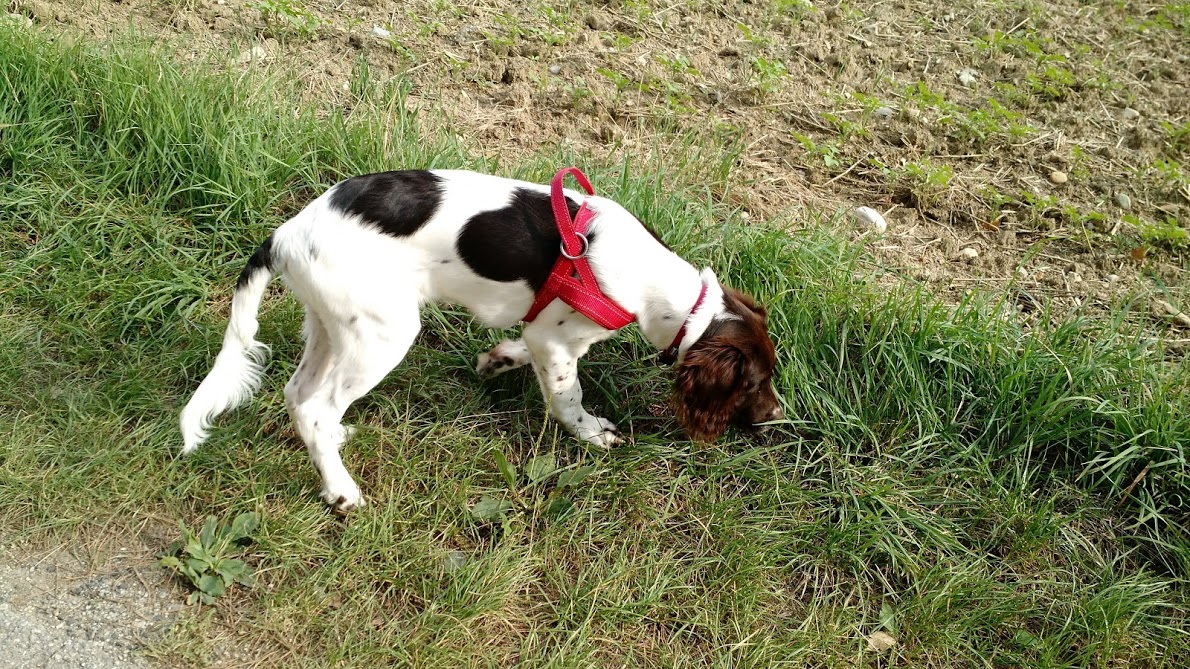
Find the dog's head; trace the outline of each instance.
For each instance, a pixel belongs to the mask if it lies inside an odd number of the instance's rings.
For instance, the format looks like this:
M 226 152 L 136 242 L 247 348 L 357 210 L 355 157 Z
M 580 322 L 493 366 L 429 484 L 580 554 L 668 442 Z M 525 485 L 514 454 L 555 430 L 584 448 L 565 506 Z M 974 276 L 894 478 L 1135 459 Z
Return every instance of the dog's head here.
M 782 418 L 783 414 L 772 384 L 776 358 L 774 346 L 767 330 L 767 311 L 746 295 L 725 287 L 723 300 L 728 316 L 714 319 L 704 333 L 688 350 L 677 368 L 675 385 L 677 418 L 692 440 L 714 441 L 733 423 L 746 427 Z

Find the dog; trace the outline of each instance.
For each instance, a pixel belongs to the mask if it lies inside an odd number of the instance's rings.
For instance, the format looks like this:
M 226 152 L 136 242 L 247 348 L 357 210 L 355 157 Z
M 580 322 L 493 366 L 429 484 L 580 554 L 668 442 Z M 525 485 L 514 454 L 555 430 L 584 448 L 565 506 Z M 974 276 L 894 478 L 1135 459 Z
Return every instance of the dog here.
M 335 185 L 278 228 L 254 251 L 236 282 L 229 323 L 213 366 L 180 415 L 184 454 L 193 452 L 207 437 L 214 417 L 247 401 L 258 387 L 269 347 L 255 340 L 259 307 L 269 281 L 277 274 L 305 307 L 305 350 L 296 371 L 284 388 L 285 405 L 322 480 L 321 499 L 341 513 L 365 503 L 359 488 L 341 461 L 339 450 L 352 431 L 340 422 L 349 405 L 370 391 L 404 358 L 420 328 L 419 308 L 430 301 L 462 305 L 487 327 L 509 328 L 525 317 L 564 249 L 548 186 L 460 170 L 407 170 L 356 176 Z M 688 435 L 698 441 L 715 441 L 732 423 L 747 427 L 783 418 L 772 380 L 776 360 L 765 308 L 741 292 L 721 286 L 710 268 L 699 270 L 671 251 L 652 231 L 616 202 L 557 186 L 571 218 L 586 207 L 590 223 L 583 242 L 585 257 L 603 294 L 635 317 L 645 338 L 661 350 L 669 345 L 675 364 L 676 417 Z M 477 359 L 477 374 L 488 378 L 528 364 L 533 368 L 552 417 L 578 438 L 604 448 L 622 441 L 615 424 L 585 411 L 576 365 L 592 344 L 615 335 L 561 299 L 554 299 L 523 328 L 521 339 L 503 341 Z

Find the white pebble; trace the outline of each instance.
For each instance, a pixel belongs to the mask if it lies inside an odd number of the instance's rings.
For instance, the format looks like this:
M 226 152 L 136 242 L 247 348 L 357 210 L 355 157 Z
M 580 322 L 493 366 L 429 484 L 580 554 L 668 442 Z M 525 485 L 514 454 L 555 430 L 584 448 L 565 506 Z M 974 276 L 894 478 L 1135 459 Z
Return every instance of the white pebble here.
M 970 87 L 975 85 L 977 78 L 977 71 L 968 68 L 961 70 L 958 74 L 958 79 L 963 86 Z
M 260 45 L 253 45 L 248 51 L 241 54 L 239 59 L 241 63 L 248 63 L 265 59 L 267 55 L 266 50 Z
M 469 560 L 469 556 L 463 552 L 455 550 L 450 550 L 443 557 L 443 565 L 444 569 L 447 573 L 451 573 L 457 571 L 467 564 Z
M 1110 283 L 1117 283 L 1120 279 L 1119 275 L 1113 274 L 1109 274 L 1107 277 L 1107 281 Z
M 1067 183 L 1068 178 L 1067 174 L 1061 171 L 1052 171 L 1049 176 L 1049 180 L 1053 183 L 1059 185 Z
M 896 638 L 882 631 L 876 631 L 867 638 L 868 645 L 870 649 L 876 652 L 881 652 L 886 651 L 896 646 L 897 642 Z
M 561 73 L 562 69 L 560 65 L 555 64 L 549 67 L 549 73 L 553 75 L 557 75 Z
M 1138 111 L 1130 107 L 1125 107 L 1121 113 L 1122 117 L 1126 120 L 1134 120 L 1139 118 L 1140 114 Z
M 376 26 L 372 28 L 371 32 L 373 35 L 382 39 L 387 39 L 391 37 L 392 33 L 384 27 Z
M 874 113 L 875 115 L 883 119 L 887 119 L 891 118 L 894 114 L 894 110 L 892 108 L 885 106 L 875 108 Z
M 1126 209 L 1130 208 L 1131 202 L 1130 197 L 1126 194 L 1122 192 L 1118 192 L 1115 196 L 1115 201 L 1120 208 Z
M 855 207 L 851 215 L 856 219 L 858 223 L 868 226 L 877 231 L 882 233 L 886 231 L 887 227 L 887 222 L 880 212 L 872 208 L 865 206 Z
M 966 262 L 970 262 L 977 258 L 979 254 L 975 248 L 971 247 L 962 248 L 958 253 L 958 259 L 962 260 Z

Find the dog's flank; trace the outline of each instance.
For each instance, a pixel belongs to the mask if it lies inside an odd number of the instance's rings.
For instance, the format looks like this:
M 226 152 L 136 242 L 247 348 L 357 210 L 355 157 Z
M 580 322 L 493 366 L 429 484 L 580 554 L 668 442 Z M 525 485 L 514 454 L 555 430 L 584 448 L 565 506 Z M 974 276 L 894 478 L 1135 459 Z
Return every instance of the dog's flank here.
M 221 413 L 246 401 L 258 386 L 266 347 L 255 340 L 256 314 L 269 279 L 277 273 L 306 308 L 306 347 L 298 368 L 285 387 L 286 406 L 323 481 L 322 499 L 342 511 L 364 503 L 357 485 L 343 465 L 338 452 L 350 432 L 340 424 L 347 406 L 373 388 L 402 360 L 420 328 L 419 307 L 428 302 L 462 304 L 487 326 L 506 329 L 524 317 L 559 254 L 559 239 L 546 186 L 462 171 L 405 171 L 355 177 L 333 187 L 276 230 L 252 256 L 236 285 L 229 325 L 214 366 L 180 416 L 185 453 L 194 450 L 207 436 L 210 422 Z M 748 425 L 780 418 L 779 403 L 770 383 L 776 356 L 765 326 L 765 311 L 746 296 L 721 287 L 711 269 L 698 270 L 665 247 L 641 222 L 612 200 L 592 196 L 585 201 L 595 215 L 589 228 L 587 257 L 604 294 L 636 316 L 644 336 L 659 349 L 669 346 L 684 324 L 687 329 L 678 344 L 675 390 L 678 420 L 693 438 L 716 439 L 732 422 Z M 577 437 L 604 447 L 621 440 L 615 425 L 584 410 L 576 363 L 593 343 L 614 335 L 557 299 L 524 327 L 521 340 L 505 341 L 478 359 L 477 372 L 488 377 L 531 363 L 552 416 Z M 566 190 L 572 216 L 584 197 Z M 692 309 L 705 284 L 705 300 Z

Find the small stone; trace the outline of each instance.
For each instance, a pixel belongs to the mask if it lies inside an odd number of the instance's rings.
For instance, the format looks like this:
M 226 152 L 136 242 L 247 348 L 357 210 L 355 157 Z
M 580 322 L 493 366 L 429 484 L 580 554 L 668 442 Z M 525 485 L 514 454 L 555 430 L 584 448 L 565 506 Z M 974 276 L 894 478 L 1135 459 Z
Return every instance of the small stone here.
M 1120 278 L 1117 274 L 1109 274 L 1106 278 L 1109 283 L 1115 283 L 1119 282 Z
M 554 64 L 549 67 L 549 73 L 553 75 L 558 75 L 561 73 L 562 69 L 560 65 Z
M 897 644 L 897 640 L 890 635 L 882 631 L 877 631 L 867 637 L 867 642 L 870 649 L 877 652 L 882 652 L 891 649 Z
M 3 19 L 0 23 L 3 23 L 16 26 L 21 26 L 28 28 L 33 25 L 33 21 L 31 18 L 18 14 L 7 13 L 3 15 Z
M 444 569 L 448 574 L 459 570 L 469 561 L 469 556 L 464 552 L 456 550 L 451 550 L 446 553 L 443 558 L 443 565 Z
M 1120 208 L 1125 209 L 1129 209 L 1131 204 L 1131 200 L 1129 196 L 1122 192 L 1116 192 L 1114 199 L 1116 203 Z
M 979 254 L 975 248 L 971 247 L 967 247 L 960 250 L 957 255 L 957 259 L 966 262 L 971 262 L 977 258 Z
M 962 85 L 968 87 L 972 87 L 976 84 L 977 78 L 977 71 L 968 68 L 960 71 L 957 76 Z
M 880 212 L 872 208 L 864 206 L 860 206 L 855 208 L 851 213 L 858 223 L 863 226 L 869 227 L 874 230 L 881 233 L 885 232 L 887 228 L 887 222 Z
M 261 45 L 257 44 L 252 46 L 249 51 L 242 53 L 239 59 L 241 63 L 247 64 L 248 63 L 263 60 L 267 55 L 267 53 Z
M 1057 185 L 1064 184 L 1068 182 L 1068 178 L 1067 174 L 1061 171 L 1052 171 L 1049 176 L 1049 180 L 1053 183 Z
M 379 38 L 384 39 L 389 39 L 392 35 L 391 31 L 379 26 L 374 26 L 371 31 L 371 34 Z
M 1125 120 L 1133 120 L 1138 119 L 1140 115 L 1139 111 L 1135 110 L 1135 108 L 1127 107 L 1122 110 L 1121 115 Z
M 894 111 L 891 107 L 883 106 L 875 109 L 874 114 L 878 117 L 882 119 L 890 119 L 894 115 Z

